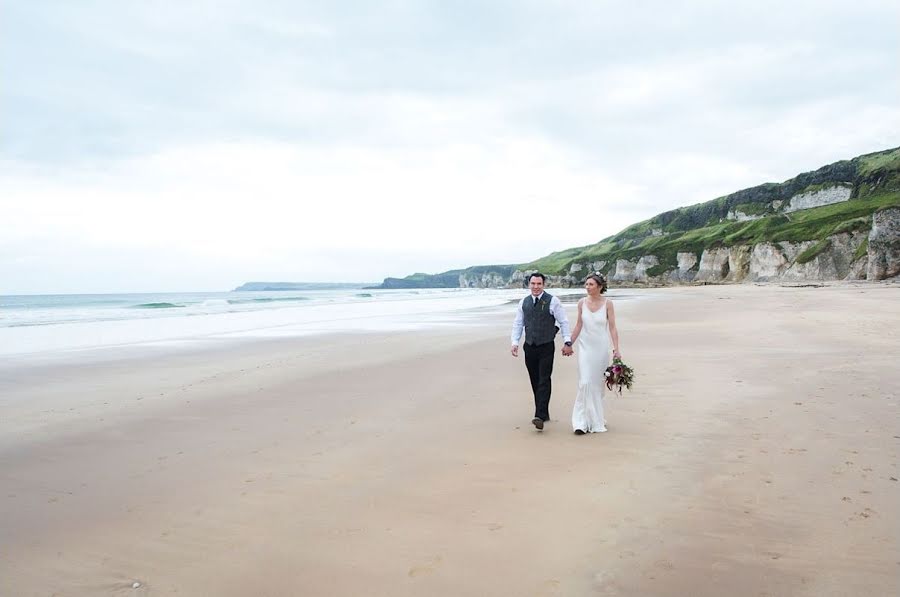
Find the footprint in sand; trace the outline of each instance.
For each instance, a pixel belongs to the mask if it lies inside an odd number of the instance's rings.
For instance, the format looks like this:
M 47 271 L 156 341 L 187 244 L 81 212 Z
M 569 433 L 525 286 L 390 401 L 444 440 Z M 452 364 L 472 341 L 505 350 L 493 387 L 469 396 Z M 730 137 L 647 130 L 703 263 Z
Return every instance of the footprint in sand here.
M 544 591 L 555 591 L 560 586 L 560 581 L 556 579 L 550 579 L 543 582 L 542 584 Z
M 594 574 L 594 582 L 593 580 L 594 589 L 598 594 L 605 595 L 618 595 L 620 593 L 612 575 L 604 572 L 599 572 Z
M 654 566 L 661 569 L 668 570 L 674 570 L 675 568 L 674 564 L 670 561 L 666 559 L 661 559 L 663 560 L 658 560 L 654 562 Z
M 429 561 L 423 564 L 417 565 L 410 568 L 408 574 L 409 577 L 415 577 L 434 572 L 440 565 L 442 561 L 442 556 L 436 556 Z

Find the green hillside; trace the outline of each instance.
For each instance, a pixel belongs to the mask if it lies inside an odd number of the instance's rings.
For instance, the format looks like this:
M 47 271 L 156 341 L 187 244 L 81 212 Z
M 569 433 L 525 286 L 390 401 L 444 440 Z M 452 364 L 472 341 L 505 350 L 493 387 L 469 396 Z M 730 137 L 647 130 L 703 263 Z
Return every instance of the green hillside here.
M 698 255 L 708 248 L 782 241 L 821 241 L 798 258 L 802 264 L 827 248 L 829 235 L 871 228 L 871 216 L 875 211 L 889 207 L 900 207 L 900 147 L 865 155 L 828 165 L 812 172 L 804 173 L 782 183 L 767 183 L 706 202 L 665 212 L 631 226 L 595 244 L 556 252 L 529 263 L 510 265 L 484 265 L 432 275 L 419 273 L 405 278 L 387 278 L 382 286 L 386 288 L 422 287 L 459 287 L 461 277 L 472 279 L 487 275 L 509 278 L 515 270 L 538 270 L 551 275 L 565 275 L 573 264 L 604 262 L 603 271 L 612 272 L 618 259 L 634 261 L 645 255 L 655 255 L 660 263 L 646 272 L 652 277 L 677 267 L 677 252 L 692 252 Z M 836 191 L 850 199 L 817 207 L 792 209 L 788 203 L 799 196 Z M 745 221 L 735 220 L 739 211 L 741 218 L 752 218 Z
M 564 250 L 523 265 L 519 269 L 535 269 L 552 274 L 564 274 L 573 263 L 607 261 L 606 269 L 613 269 L 617 259 L 635 260 L 644 255 L 655 255 L 660 260 L 659 271 L 665 271 L 677 266 L 676 256 L 678 252 L 700 253 L 706 248 L 763 242 L 823 240 L 834 233 L 869 229 L 871 213 L 886 207 L 900 206 L 900 147 L 843 161 L 798 176 L 780 184 L 767 183 L 706 202 L 665 212 L 632 226 L 593 245 Z M 848 201 L 786 213 L 781 209 L 773 206 L 773 202 L 786 202 L 796 195 L 818 191 L 835 186 L 851 188 L 851 197 Z M 735 211 L 762 218 L 748 221 L 727 220 L 728 213 Z

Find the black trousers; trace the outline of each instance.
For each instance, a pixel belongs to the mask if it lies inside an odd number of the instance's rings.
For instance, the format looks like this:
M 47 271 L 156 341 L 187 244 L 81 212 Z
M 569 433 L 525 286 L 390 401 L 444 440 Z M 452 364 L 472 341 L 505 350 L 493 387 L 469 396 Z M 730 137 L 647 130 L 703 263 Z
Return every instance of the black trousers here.
M 524 344 L 524 357 L 534 396 L 535 408 L 535 417 L 546 421 L 550 421 L 549 410 L 549 405 L 551 394 L 551 378 L 553 367 L 555 351 L 555 343 L 552 341 L 538 345 Z

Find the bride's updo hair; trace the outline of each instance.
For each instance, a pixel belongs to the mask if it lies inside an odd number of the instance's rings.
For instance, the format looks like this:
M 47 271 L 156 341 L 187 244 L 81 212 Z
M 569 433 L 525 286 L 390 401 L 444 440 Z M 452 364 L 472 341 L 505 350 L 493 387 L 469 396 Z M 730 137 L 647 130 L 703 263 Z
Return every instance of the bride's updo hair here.
M 601 272 L 597 271 L 592 273 L 587 276 L 585 280 L 589 279 L 593 279 L 598 285 L 600 289 L 600 293 L 602 294 L 606 292 L 608 287 L 607 279 Z

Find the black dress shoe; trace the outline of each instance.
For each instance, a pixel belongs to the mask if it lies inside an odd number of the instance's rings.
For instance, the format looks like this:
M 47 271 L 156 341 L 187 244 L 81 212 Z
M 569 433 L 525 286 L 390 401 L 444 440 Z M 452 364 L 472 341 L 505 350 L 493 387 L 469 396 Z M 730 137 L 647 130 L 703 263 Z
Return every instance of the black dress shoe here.
M 536 417 L 532 420 L 533 425 L 535 426 L 537 430 L 543 430 L 544 425 L 544 421 L 540 418 Z
M 577 429 L 574 431 L 575 435 L 584 435 L 585 433 L 586 432 L 580 429 Z

